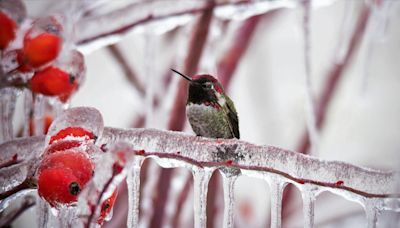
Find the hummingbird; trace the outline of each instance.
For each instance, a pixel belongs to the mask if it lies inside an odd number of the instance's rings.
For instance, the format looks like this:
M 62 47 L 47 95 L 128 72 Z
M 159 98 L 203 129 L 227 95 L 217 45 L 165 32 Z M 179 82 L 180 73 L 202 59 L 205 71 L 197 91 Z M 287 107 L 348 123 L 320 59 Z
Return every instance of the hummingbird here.
M 216 78 L 208 74 L 194 75 L 192 78 L 173 69 L 171 70 L 189 81 L 188 97 L 186 105 L 186 113 L 191 126 L 196 135 L 211 138 L 222 138 L 226 139 L 231 138 L 235 138 L 239 139 L 240 137 L 238 122 L 238 116 L 234 104 L 230 98 L 226 95 L 222 86 Z

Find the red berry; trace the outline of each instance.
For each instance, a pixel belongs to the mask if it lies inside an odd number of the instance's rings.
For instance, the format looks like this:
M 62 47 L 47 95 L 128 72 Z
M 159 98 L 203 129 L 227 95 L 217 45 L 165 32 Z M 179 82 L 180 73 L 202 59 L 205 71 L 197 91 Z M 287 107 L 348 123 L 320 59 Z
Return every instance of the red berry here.
M 32 92 L 41 94 L 49 96 L 57 96 L 66 94 L 70 94 L 75 88 L 75 83 L 74 78 L 64 71 L 56 67 L 51 66 L 41 71 L 36 72 L 30 81 L 30 84 Z
M 51 154 L 56 152 L 63 151 L 74 148 L 79 147 L 81 144 L 81 142 L 76 140 L 63 140 L 55 142 L 48 147 L 45 153 L 47 154 Z
M 84 186 L 92 177 L 94 168 L 92 163 L 88 157 L 82 152 L 77 152 L 70 150 L 65 151 L 61 151 L 47 155 L 41 163 L 39 170 L 39 174 L 43 170 L 54 168 L 61 168 L 65 170 L 70 170 L 73 175 L 79 180 L 79 185 Z
M 98 224 L 101 225 L 103 224 L 104 220 L 106 217 L 110 212 L 111 211 L 114 204 L 117 196 L 118 195 L 118 191 L 119 190 L 115 189 L 112 195 L 102 203 L 101 208 L 100 216 L 99 217 L 97 221 Z
M 61 49 L 61 43 L 62 41 L 60 37 L 54 34 L 45 32 L 33 38 L 29 37 L 30 32 L 28 32 L 24 39 L 23 56 L 23 63 L 35 68 L 39 67 L 54 60 L 58 55 Z
M 61 130 L 56 134 L 51 137 L 49 144 L 52 144 L 54 141 L 66 138 L 67 136 L 78 137 L 83 137 L 87 140 L 94 139 L 98 138 L 91 132 L 86 130 L 86 129 L 79 127 L 68 127 Z
M 8 16 L 4 13 L 0 11 L 0 50 L 1 50 L 5 49 L 8 45 L 15 37 L 16 23 Z
M 57 204 L 69 204 L 77 201 L 77 196 L 82 189 L 82 187 L 77 177 L 75 177 L 70 169 L 61 168 L 51 168 L 42 170 L 39 175 L 38 180 L 38 191 L 39 195 L 45 199 L 49 203 L 53 206 L 57 206 Z

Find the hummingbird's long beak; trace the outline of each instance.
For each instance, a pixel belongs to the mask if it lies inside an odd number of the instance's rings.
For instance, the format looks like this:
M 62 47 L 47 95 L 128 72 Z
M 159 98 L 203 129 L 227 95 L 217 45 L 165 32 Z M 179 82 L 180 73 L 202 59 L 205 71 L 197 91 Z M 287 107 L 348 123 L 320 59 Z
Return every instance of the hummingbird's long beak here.
M 184 78 L 190 82 L 192 82 L 192 79 L 189 77 L 171 68 L 171 70 Z

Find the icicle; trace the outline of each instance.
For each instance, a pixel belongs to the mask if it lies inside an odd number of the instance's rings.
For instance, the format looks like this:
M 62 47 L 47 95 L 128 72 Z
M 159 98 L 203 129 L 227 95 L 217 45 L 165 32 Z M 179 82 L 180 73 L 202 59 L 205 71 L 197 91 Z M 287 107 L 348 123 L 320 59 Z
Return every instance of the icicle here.
M 32 114 L 33 106 L 33 100 L 32 93 L 30 90 L 26 89 L 25 91 L 24 89 L 24 101 L 23 99 L 24 105 L 24 113 L 23 132 L 23 137 L 28 137 L 30 133 L 29 131 L 30 125 L 30 119 Z
M 205 169 L 197 167 L 193 167 L 193 177 L 194 183 L 193 181 L 194 195 L 194 227 L 197 228 L 205 228 L 207 225 L 206 209 L 207 207 L 207 200 L 208 184 L 213 172 L 213 169 Z
M 8 141 L 13 139 L 13 115 L 14 113 L 16 100 L 18 91 L 16 89 L 10 88 L 5 88 L 0 90 L 0 99 L 1 123 L 0 128 L 2 137 L 0 138 L 0 142 Z
M 43 122 L 44 117 L 45 107 L 45 98 L 43 95 L 37 94 L 36 93 L 34 100 L 33 122 L 34 127 L 33 131 L 34 135 L 43 135 L 44 131 L 44 120 Z
M 37 223 L 39 228 L 46 228 L 48 224 L 49 218 L 49 213 L 50 209 L 48 204 L 39 196 L 37 196 L 37 204 L 36 208 L 37 218 Z
M 128 197 L 129 203 L 128 208 L 128 212 L 127 227 L 130 228 L 137 228 L 139 223 L 138 224 L 139 216 L 139 211 L 140 189 L 140 171 L 144 158 L 142 157 L 136 156 L 134 159 L 133 166 L 132 164 L 131 170 L 128 170 L 127 178 L 126 178 L 128 189 Z
M 316 120 L 316 111 L 314 98 L 312 90 L 312 85 L 311 81 L 312 71 L 311 48 L 310 26 L 311 22 L 310 17 L 312 4 L 311 0 L 303 0 L 304 8 L 303 28 L 304 34 L 304 51 L 305 77 L 306 99 L 306 112 L 307 110 L 306 119 L 308 132 L 311 144 L 310 150 L 310 154 L 316 155 L 318 146 L 318 132 Z
M 314 204 L 316 195 L 315 194 L 313 191 L 307 189 L 303 189 L 302 192 L 303 205 L 304 225 L 305 228 L 312 228 L 314 225 Z
M 376 199 L 366 199 L 365 202 L 364 207 L 366 215 L 367 221 L 367 227 L 369 228 L 373 228 L 377 227 L 377 222 L 379 213 L 379 209 L 381 201 L 380 201 Z
M 226 228 L 233 228 L 234 226 L 234 185 L 236 180 L 238 176 L 236 175 L 227 175 L 223 172 L 221 172 L 223 181 L 224 201 L 224 212 L 223 227 Z
M 284 182 L 276 178 L 275 178 L 270 181 L 271 202 L 271 228 L 280 228 L 281 226 L 281 219 L 282 199 L 283 191 L 287 183 Z

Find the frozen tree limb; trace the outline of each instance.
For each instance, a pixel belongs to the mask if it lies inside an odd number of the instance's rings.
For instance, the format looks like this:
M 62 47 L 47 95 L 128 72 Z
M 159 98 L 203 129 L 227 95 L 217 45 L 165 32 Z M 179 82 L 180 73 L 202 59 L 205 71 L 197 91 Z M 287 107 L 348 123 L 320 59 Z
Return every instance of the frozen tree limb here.
M 369 198 L 400 198 L 400 192 L 396 192 L 396 172 L 383 172 L 365 168 L 358 167 L 344 162 L 332 161 L 325 161 L 293 151 L 271 146 L 259 146 L 251 144 L 241 140 L 233 139 L 211 139 L 189 135 L 178 132 L 149 129 L 134 129 L 124 130 L 113 128 L 105 128 L 101 141 L 108 142 L 124 141 L 132 145 L 134 150 L 144 150 L 143 155 L 158 158 L 161 165 L 167 167 L 186 167 L 191 168 L 192 166 L 205 167 L 215 167 L 226 166 L 240 168 L 243 174 L 250 176 L 254 175 L 251 171 L 273 173 L 286 178 L 288 182 L 302 185 L 307 183 L 317 186 L 324 187 L 342 192 L 345 191 L 351 194 L 355 194 Z M 218 161 L 217 154 L 222 151 L 240 155 L 241 159 L 236 163 L 227 163 L 223 161 Z

